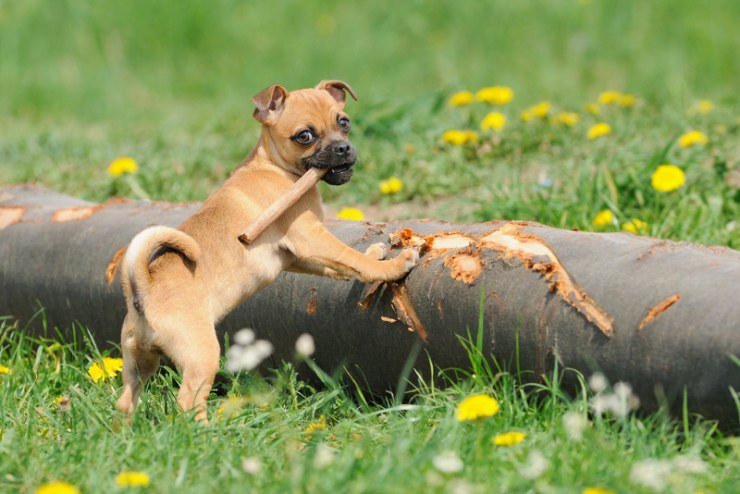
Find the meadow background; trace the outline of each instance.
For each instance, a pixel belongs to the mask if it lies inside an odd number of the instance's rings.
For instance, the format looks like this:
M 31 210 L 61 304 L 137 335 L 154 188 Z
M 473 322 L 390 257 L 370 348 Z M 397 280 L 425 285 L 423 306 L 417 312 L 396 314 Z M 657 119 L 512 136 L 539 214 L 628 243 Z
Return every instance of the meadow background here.
M 274 82 L 298 89 L 328 78 L 348 81 L 361 99 L 348 105 L 360 158 L 351 184 L 340 188 L 321 187 L 331 215 L 353 207 L 374 220 L 429 216 L 452 221 L 531 220 L 565 228 L 635 233 L 740 248 L 740 158 L 738 106 L 740 3 L 733 0 L 579 1 L 379 1 L 363 3 L 312 0 L 259 2 L 216 1 L 106 2 L 0 0 L 0 184 L 32 182 L 97 202 L 113 197 L 200 201 L 217 188 L 254 145 L 258 132 L 249 98 Z M 150 492 L 319 492 L 587 492 L 732 492 L 740 478 L 738 441 L 688 414 L 677 422 L 662 416 L 593 416 L 594 393 L 585 382 L 583 395 L 569 398 L 558 391 L 556 375 L 534 390 L 521 387 L 505 370 L 484 372 L 444 390 L 424 387 L 408 405 L 393 397 L 369 404 L 351 388 L 327 378 L 328 387 L 318 391 L 297 380 L 289 365 L 265 381 L 248 375 L 230 376 L 212 403 L 213 412 L 226 405 L 228 418 L 204 427 L 172 413 L 176 374 L 166 368 L 154 381 L 133 427 L 111 424 L 110 417 L 118 376 L 95 383 L 86 369 L 116 349 L 99 352 L 83 334 L 71 345 L 27 338 L 9 319 L 0 328 L 0 491 L 33 492 L 47 481 L 63 480 L 86 492 L 140 489 Z M 470 423 L 456 419 L 456 409 L 465 397 L 478 392 L 495 396 L 502 406 L 498 415 Z M 509 86 L 515 95 L 508 103 L 449 105 L 454 94 L 491 86 Z M 657 191 L 651 178 L 658 165 L 676 166 L 685 180 L 672 191 Z M 494 447 L 492 437 L 512 430 L 527 432 L 526 440 L 511 447 Z M 135 174 L 110 175 L 109 164 L 123 155 L 136 159 Z M 145 487 L 129 487 L 115 480 L 125 469 L 149 475 Z M 500 130 L 480 129 L 483 118 L 495 110 L 507 119 Z M 476 139 L 455 145 L 449 131 L 476 132 Z M 589 132 L 598 123 L 608 123 L 610 132 L 589 139 Z M 697 130 L 705 137 L 683 146 L 681 136 Z M 589 417 L 584 432 L 576 439 L 573 427 Z M 609 101 L 607 90 L 632 97 Z

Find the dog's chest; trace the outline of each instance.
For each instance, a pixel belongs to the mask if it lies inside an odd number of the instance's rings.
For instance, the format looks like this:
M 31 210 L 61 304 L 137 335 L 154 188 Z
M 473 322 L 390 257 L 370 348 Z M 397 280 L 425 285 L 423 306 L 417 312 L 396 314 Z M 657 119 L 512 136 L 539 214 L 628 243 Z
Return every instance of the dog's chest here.
M 242 264 L 245 276 L 253 279 L 258 285 L 258 289 L 263 287 L 269 284 L 287 267 L 288 261 L 286 253 L 279 248 L 273 243 L 266 243 L 245 249 L 244 259 Z
M 251 246 L 245 250 L 239 262 L 222 266 L 219 274 L 215 276 L 215 282 L 212 287 L 212 302 L 218 319 L 224 316 L 239 304 L 274 281 L 285 268 L 289 262 L 285 253 L 272 244 Z

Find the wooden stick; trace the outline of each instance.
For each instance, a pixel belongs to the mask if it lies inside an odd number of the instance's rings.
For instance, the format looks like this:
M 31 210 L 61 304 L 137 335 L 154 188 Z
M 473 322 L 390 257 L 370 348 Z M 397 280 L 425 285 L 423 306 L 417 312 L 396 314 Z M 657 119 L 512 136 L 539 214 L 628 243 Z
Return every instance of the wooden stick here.
M 294 204 L 328 172 L 328 168 L 318 168 L 312 167 L 307 170 L 293 185 L 289 190 L 260 214 L 239 236 L 239 240 L 247 244 L 251 244 L 264 230 Z

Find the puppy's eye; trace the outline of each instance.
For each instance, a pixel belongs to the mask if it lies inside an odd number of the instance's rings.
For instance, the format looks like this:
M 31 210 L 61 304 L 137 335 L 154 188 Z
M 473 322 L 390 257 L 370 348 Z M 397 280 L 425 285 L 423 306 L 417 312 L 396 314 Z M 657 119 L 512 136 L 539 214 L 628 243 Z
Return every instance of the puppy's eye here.
M 350 120 L 346 117 L 339 117 L 338 120 L 338 125 L 340 129 L 344 132 L 349 132 L 351 125 Z
M 294 141 L 300 144 L 305 145 L 311 144 L 315 139 L 315 134 L 310 130 L 306 129 L 299 132 L 293 137 Z

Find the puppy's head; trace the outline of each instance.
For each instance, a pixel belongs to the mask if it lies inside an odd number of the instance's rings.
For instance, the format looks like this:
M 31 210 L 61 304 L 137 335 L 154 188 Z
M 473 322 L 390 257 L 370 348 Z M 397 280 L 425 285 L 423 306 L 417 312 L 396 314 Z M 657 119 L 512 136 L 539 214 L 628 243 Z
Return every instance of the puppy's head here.
M 356 152 L 349 140 L 350 120 L 344 110 L 347 92 L 356 101 L 356 95 L 349 85 L 341 81 L 331 80 L 321 82 L 314 88 L 289 92 L 280 85 L 274 85 L 257 94 L 252 100 L 256 107 L 253 114 L 263 127 L 263 143 L 273 162 L 292 172 L 301 174 L 311 167 L 329 168 L 322 180 L 332 185 L 340 185 L 349 181 L 353 173 L 352 168 L 356 160 Z

